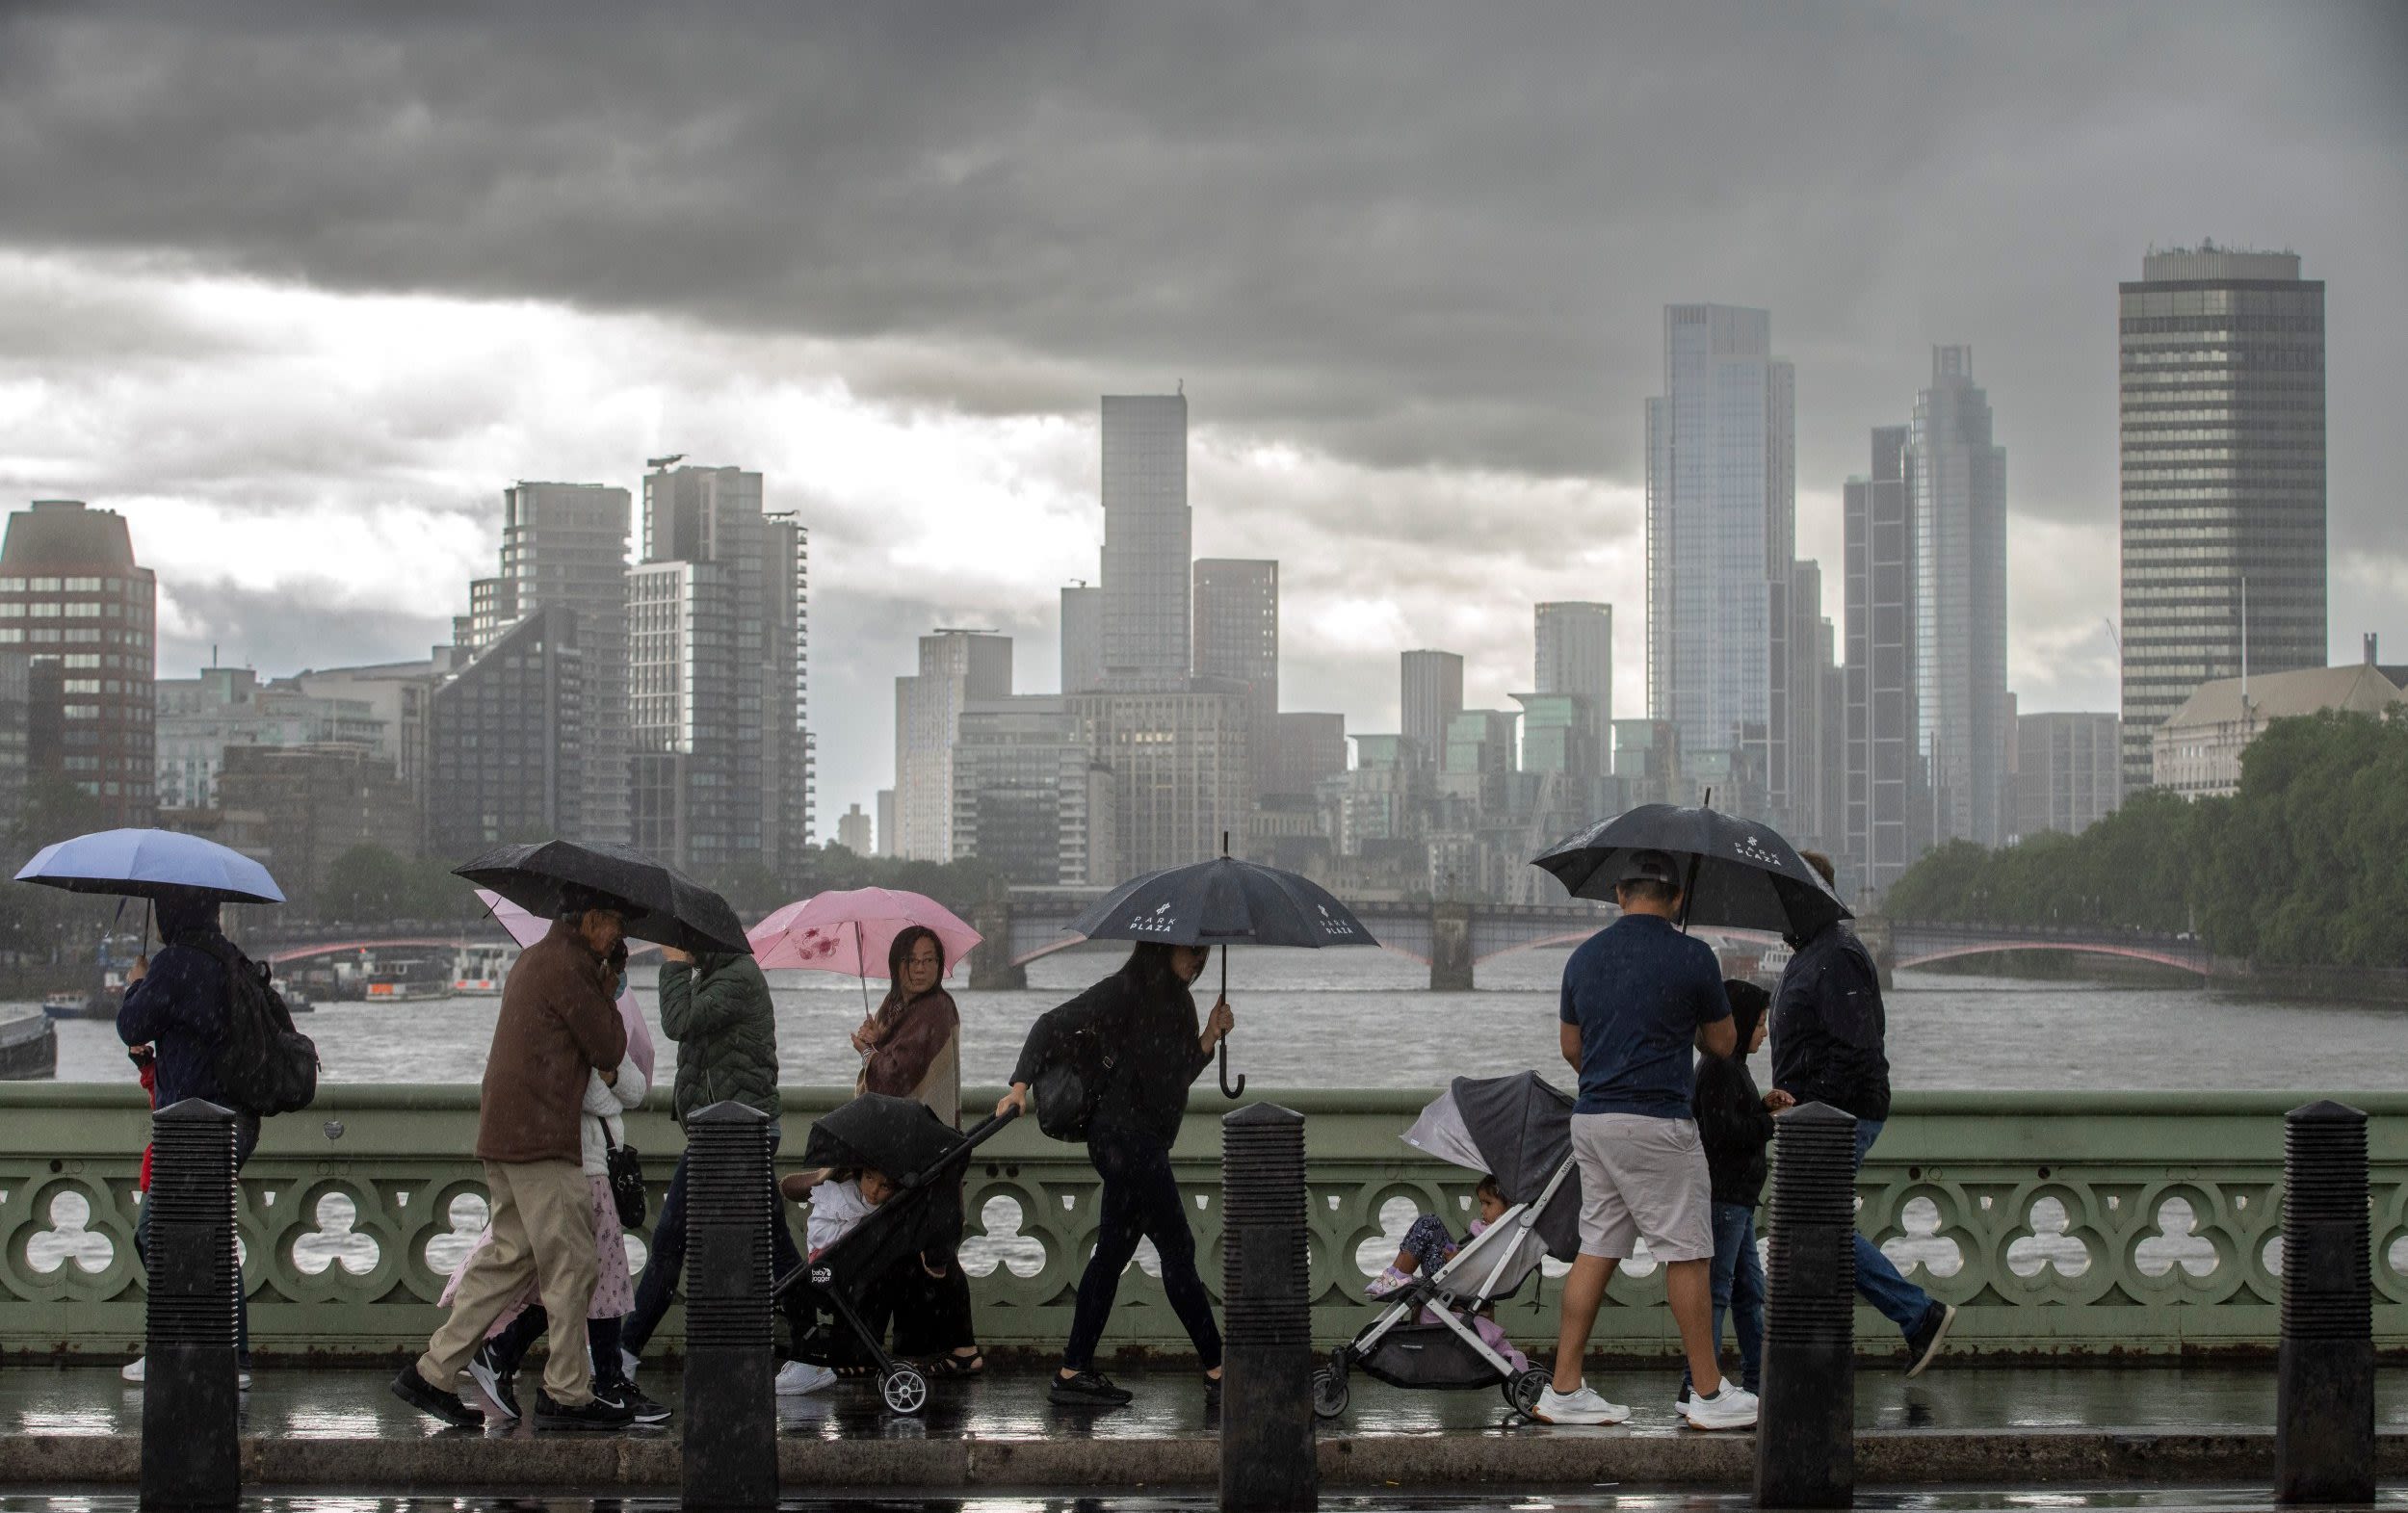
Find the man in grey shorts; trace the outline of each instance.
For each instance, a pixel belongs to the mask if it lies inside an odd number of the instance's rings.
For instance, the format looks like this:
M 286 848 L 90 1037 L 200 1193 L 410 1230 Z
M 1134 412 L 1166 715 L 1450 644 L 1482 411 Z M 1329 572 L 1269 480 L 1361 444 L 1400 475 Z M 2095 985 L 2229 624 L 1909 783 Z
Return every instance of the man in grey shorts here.
M 1756 1397 L 1719 1374 L 1711 1321 L 1711 1184 L 1706 1157 L 1691 1112 L 1694 1080 L 1692 1046 L 1725 1056 L 1735 1049 L 1735 1033 L 1714 952 L 1676 928 L 1682 894 L 1675 861 L 1662 852 L 1637 852 L 1629 859 L 1615 892 L 1623 917 L 1583 944 L 1566 963 L 1561 999 L 1561 1050 L 1581 1080 L 1572 1122 L 1572 1143 L 1582 1181 L 1581 1249 L 1560 1298 L 1561 1328 L 1552 1382 L 1533 1417 L 1557 1424 L 1610 1424 L 1626 1421 L 1630 1411 L 1586 1388 L 1581 1366 L 1610 1275 L 1640 1239 L 1664 1269 L 1667 1294 L 1696 1389 L 1681 1408 L 1688 1424 L 1701 1429 L 1743 1428 L 1756 1422 Z

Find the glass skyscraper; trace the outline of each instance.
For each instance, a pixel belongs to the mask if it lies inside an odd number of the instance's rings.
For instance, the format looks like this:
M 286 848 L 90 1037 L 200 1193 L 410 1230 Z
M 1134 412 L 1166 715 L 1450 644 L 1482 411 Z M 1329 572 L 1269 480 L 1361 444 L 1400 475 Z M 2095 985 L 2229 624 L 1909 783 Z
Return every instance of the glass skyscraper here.
M 2324 284 L 2300 278 L 2296 253 L 2243 252 L 2203 245 L 2147 254 L 2141 281 L 2120 285 L 2122 633 L 2122 766 L 2128 791 L 2150 784 L 2153 730 L 2204 682 L 2238 676 L 2243 670 L 2244 583 L 2247 671 L 2265 673 L 2324 665 L 2327 653 L 2324 343 Z
M 2007 638 L 2005 451 L 1992 441 L 1992 415 L 1984 391 L 1973 383 L 1970 347 L 1935 347 L 1931 383 L 1917 399 L 1903 470 L 1913 525 L 1914 642 L 1918 746 L 1930 785 L 1933 844 L 1965 838 L 1994 848 L 2007 837 L 2009 795 L 2006 773 L 2014 730 L 2007 712 L 2006 653 Z
M 1187 496 L 1187 407 L 1183 395 L 1112 396 L 1102 397 L 1102 493 L 1106 534 L 1101 553 L 1102 645 L 1105 676 L 1112 686 L 1132 690 L 1183 689 L 1191 671 L 1191 513 Z

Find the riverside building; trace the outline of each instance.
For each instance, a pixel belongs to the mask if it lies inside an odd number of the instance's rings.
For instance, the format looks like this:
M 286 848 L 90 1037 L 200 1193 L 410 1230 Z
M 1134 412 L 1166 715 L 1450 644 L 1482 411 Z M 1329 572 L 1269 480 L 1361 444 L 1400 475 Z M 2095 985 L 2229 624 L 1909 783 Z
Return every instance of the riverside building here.
M 64 779 L 96 800 L 105 826 L 147 826 L 155 821 L 155 574 L 136 561 L 124 517 L 73 500 L 39 500 L 11 516 L 0 543 L 0 654 L 22 654 L 27 660 L 24 729 L 26 779 Z

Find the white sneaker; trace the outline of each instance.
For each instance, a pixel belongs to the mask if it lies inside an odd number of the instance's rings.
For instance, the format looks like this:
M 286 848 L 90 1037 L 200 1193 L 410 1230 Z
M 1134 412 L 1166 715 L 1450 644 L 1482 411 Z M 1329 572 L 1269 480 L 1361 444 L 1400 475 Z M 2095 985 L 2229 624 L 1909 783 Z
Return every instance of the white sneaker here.
M 138 1357 L 121 1368 L 120 1376 L 122 1380 L 129 1383 L 140 1384 L 144 1381 L 146 1357 Z
M 1756 1396 L 1726 1378 L 1713 1396 L 1701 1396 L 1691 1392 L 1682 1411 L 1690 1427 L 1704 1430 L 1719 1430 L 1753 1427 L 1758 1420 L 1758 1400 Z
M 251 1374 L 248 1370 L 238 1370 L 237 1384 L 239 1391 L 249 1392 L 252 1385 Z
M 828 1368 L 798 1361 L 789 1361 L 781 1367 L 774 1383 L 774 1391 L 777 1396 L 800 1396 L 822 1391 L 839 1380 L 836 1372 Z
M 1610 1402 L 1584 1384 L 1570 1395 L 1559 1394 L 1550 1386 L 1543 1393 L 1532 1417 L 1540 1422 L 1557 1425 L 1610 1425 L 1624 1422 L 1630 1416 L 1630 1407 Z

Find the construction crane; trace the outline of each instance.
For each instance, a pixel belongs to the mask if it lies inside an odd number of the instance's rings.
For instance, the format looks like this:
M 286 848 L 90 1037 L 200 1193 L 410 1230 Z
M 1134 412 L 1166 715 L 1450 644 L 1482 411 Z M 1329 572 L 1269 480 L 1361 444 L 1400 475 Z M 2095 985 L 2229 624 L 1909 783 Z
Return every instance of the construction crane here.
M 2120 662 L 2122 655 L 2122 645 L 2119 632 L 2111 617 L 2102 616 L 2102 622 Z
M 664 469 L 685 458 L 686 454 L 675 454 L 664 457 L 647 458 L 644 466 L 653 469 Z

